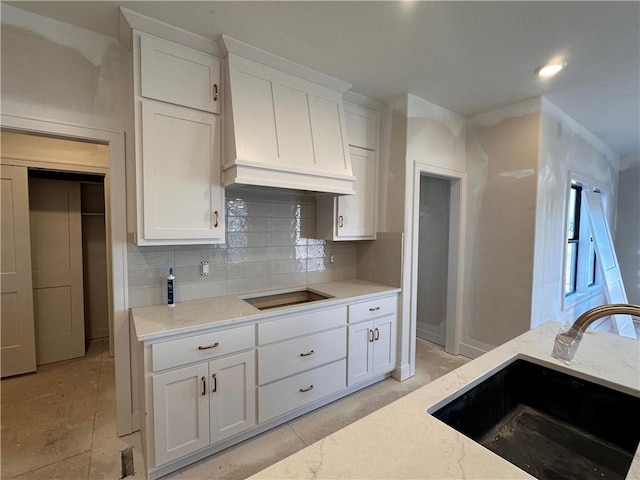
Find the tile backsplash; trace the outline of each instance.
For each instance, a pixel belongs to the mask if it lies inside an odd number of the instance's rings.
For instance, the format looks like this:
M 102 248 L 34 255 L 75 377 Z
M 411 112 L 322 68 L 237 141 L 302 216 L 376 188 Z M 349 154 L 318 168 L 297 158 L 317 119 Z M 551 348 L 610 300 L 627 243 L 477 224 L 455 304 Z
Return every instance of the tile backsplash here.
M 139 247 L 133 244 L 128 245 L 129 306 L 134 307 L 164 303 L 166 299 L 166 276 L 170 267 L 174 267 L 176 278 L 176 298 L 178 302 L 200 298 L 300 286 L 328 281 L 356 278 L 358 270 L 358 242 L 331 242 L 314 238 L 316 218 L 315 198 L 298 192 L 272 189 L 226 189 L 226 244 L 214 245 L 152 247 Z M 210 272 L 208 276 L 199 275 L 201 261 L 208 261 Z M 330 263 L 332 254 L 335 261 Z

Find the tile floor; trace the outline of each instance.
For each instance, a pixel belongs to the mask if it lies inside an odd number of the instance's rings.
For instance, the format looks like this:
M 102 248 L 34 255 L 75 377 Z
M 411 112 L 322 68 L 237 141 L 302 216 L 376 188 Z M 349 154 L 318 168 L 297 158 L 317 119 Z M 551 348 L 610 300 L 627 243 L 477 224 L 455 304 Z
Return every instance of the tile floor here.
M 40 367 L 37 374 L 6 379 L 1 382 L 2 429 L 1 478 L 21 480 L 80 479 L 122 479 L 120 451 L 133 446 L 135 473 L 127 479 L 145 478 L 139 432 L 120 438 L 116 437 L 114 362 L 109 356 L 106 340 L 90 343 L 86 357 Z M 169 479 L 240 479 L 249 476 L 418 388 L 469 361 L 466 357 L 447 355 L 441 347 L 418 339 L 416 375 L 403 383 L 390 378 L 280 426 L 165 477 Z

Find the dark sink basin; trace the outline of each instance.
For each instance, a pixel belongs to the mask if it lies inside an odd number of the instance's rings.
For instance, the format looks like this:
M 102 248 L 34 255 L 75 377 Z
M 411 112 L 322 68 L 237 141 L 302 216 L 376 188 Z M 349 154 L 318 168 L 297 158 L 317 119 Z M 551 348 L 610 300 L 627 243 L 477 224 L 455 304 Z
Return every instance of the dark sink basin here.
M 640 398 L 624 393 L 523 360 L 516 360 L 459 397 L 430 414 L 539 479 L 584 479 L 625 478 L 640 440 Z
M 298 291 L 276 294 L 272 294 L 243 299 L 243 300 L 252 305 L 260 310 L 264 310 L 281 307 L 295 305 L 331 298 L 322 294 L 306 289 Z

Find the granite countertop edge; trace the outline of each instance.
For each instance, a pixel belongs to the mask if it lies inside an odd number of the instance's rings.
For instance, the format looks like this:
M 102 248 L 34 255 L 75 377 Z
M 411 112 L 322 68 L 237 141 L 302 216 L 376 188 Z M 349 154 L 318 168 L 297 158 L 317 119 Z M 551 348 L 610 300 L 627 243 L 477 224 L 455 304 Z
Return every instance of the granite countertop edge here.
M 355 279 L 321 283 L 264 292 L 257 292 L 241 295 L 231 295 L 179 302 L 175 306 L 157 305 L 132 308 L 130 313 L 138 341 L 149 342 L 163 339 L 169 336 L 197 333 L 209 329 L 234 325 L 238 326 L 283 315 L 312 311 L 321 308 L 343 305 L 353 301 L 363 301 L 380 295 L 401 292 L 399 288 L 368 281 Z M 314 302 L 277 308 L 261 311 L 243 300 L 254 296 L 290 292 L 305 288 L 328 296 L 331 298 Z

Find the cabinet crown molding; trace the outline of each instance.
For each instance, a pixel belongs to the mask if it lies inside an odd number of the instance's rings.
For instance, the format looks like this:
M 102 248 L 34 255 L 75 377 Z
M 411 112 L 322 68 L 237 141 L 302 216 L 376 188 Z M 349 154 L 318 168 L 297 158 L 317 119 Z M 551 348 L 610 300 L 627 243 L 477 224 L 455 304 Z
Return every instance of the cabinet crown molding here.
M 119 42 L 128 49 L 132 50 L 132 31 L 134 30 L 156 36 L 205 53 L 220 57 L 223 55 L 216 42 L 209 38 L 185 30 L 133 11 L 123 7 L 120 8 Z
M 300 64 L 291 61 L 223 34 L 221 34 L 218 43 L 223 56 L 231 53 L 282 71 L 295 76 L 315 83 L 339 92 L 343 93 L 351 88 L 351 84 Z

